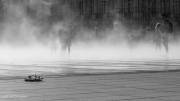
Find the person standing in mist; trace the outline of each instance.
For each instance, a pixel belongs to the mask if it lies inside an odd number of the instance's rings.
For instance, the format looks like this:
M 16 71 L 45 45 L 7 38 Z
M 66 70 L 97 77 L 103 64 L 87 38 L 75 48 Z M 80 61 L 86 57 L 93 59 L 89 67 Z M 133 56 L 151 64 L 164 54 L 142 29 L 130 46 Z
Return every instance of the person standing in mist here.
M 169 50 L 169 45 L 168 47 L 169 42 L 169 38 L 170 36 L 173 32 L 173 25 L 171 21 L 169 19 L 169 15 L 164 13 L 165 14 L 161 14 L 161 18 L 160 21 L 157 22 L 155 26 L 155 31 L 157 35 L 155 36 L 157 36 L 156 39 L 156 44 L 158 47 L 162 47 L 160 46 L 163 45 L 167 53 Z

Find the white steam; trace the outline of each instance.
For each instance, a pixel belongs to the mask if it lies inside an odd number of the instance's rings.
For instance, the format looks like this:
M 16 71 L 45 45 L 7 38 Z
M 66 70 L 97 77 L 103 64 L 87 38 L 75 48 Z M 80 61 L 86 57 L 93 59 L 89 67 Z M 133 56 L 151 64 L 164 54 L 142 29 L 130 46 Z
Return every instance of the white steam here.
M 74 21 L 74 17 L 70 17 L 72 13 L 69 9 L 67 10 L 68 14 L 64 14 L 66 12 L 62 10 L 62 14 L 63 12 L 65 18 L 61 21 L 53 24 L 49 27 L 48 25 L 44 24 L 44 25 L 37 21 L 38 20 L 51 15 L 49 8 L 52 4 L 48 2 L 31 0 L 29 6 L 35 10 L 37 10 L 37 16 L 39 16 L 39 19 L 33 19 L 27 16 L 27 14 L 25 10 L 24 5 L 9 3 L 11 4 L 5 4 L 7 9 L 7 13 L 2 26 L 0 33 L 1 33 L 0 54 L 0 61 L 3 62 L 13 63 L 18 61 L 34 61 L 42 60 L 74 59 L 133 59 L 166 59 L 179 58 L 180 56 L 179 51 L 178 44 L 170 43 L 170 50 L 168 54 L 166 54 L 165 50 L 161 50 L 156 48 L 152 40 L 153 38 L 153 33 L 150 33 L 142 39 L 137 39 L 138 41 L 131 39 L 135 37 L 141 36 L 140 32 L 141 30 L 130 31 L 119 22 L 115 22 L 113 30 L 108 30 L 101 32 L 103 37 L 96 38 L 96 32 L 91 30 L 86 29 L 78 22 Z M 61 50 L 65 40 L 72 40 L 71 50 L 71 54 L 69 54 L 65 51 Z M 72 37 L 71 33 L 75 33 Z

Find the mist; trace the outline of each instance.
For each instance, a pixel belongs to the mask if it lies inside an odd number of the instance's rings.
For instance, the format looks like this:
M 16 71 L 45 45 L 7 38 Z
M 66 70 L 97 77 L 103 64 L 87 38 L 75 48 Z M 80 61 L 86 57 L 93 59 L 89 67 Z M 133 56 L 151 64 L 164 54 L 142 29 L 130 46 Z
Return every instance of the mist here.
M 156 38 L 156 34 L 151 27 L 143 26 L 136 24 L 131 24 L 123 23 L 129 21 L 127 19 L 113 10 L 112 6 L 109 6 L 108 14 L 111 15 L 109 18 L 103 17 L 106 16 L 102 14 L 98 16 L 99 12 L 95 12 L 98 14 L 95 18 L 91 16 L 80 16 L 80 12 L 79 9 L 73 9 L 73 5 L 68 2 L 61 0 L 22 0 L 2 0 L 1 3 L 2 7 L 3 7 L 1 12 L 4 17 L 1 17 L 0 30 L 0 54 L 3 54 L 0 58 L 3 64 L 4 62 L 13 63 L 19 61 L 30 61 L 47 60 L 52 61 L 52 60 L 83 59 L 111 59 L 109 60 L 118 59 L 122 60 L 127 59 L 176 59 L 180 57 L 178 50 L 180 49 L 176 46 L 179 46 L 178 30 L 174 30 L 174 34 L 170 35 L 169 47 L 169 51 L 167 53 L 162 45 L 158 46 L 154 40 Z

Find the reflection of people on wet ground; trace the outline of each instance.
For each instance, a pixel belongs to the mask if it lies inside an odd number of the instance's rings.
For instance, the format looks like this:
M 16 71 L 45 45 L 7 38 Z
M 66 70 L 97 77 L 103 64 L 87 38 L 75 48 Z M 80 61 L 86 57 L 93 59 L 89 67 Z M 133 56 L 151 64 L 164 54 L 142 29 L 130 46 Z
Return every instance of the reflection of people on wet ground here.
M 157 36 L 155 42 L 156 40 L 156 45 L 159 47 L 161 47 L 162 44 L 165 48 L 166 52 L 168 52 L 169 48 L 168 44 L 169 40 L 169 37 L 170 35 L 173 31 L 173 25 L 169 19 L 168 18 L 168 14 L 162 14 L 161 17 L 161 21 L 157 22 L 155 26 L 155 30 L 157 35 L 155 36 Z

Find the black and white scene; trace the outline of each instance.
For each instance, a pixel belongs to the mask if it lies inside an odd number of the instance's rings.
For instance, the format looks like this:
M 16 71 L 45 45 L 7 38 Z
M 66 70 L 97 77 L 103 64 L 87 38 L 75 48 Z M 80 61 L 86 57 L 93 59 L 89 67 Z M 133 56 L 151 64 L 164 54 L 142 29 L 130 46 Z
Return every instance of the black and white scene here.
M 180 101 L 180 0 L 0 0 L 0 101 Z

